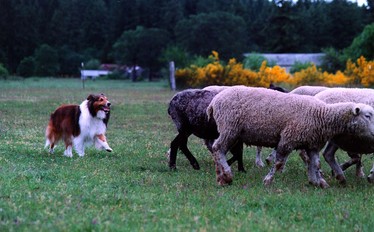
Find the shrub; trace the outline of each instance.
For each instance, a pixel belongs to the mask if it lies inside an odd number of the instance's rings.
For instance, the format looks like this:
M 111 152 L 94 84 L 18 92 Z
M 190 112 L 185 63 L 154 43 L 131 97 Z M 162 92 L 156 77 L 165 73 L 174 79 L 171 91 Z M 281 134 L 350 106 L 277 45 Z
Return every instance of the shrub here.
M 191 58 L 187 51 L 184 49 L 177 46 L 169 46 L 163 51 L 160 60 L 161 62 L 166 64 L 170 62 L 170 61 L 174 61 L 176 67 L 185 67 L 191 62 Z
M 262 62 L 258 73 L 254 71 L 244 68 L 242 64 L 236 61 L 236 59 L 230 59 L 227 65 L 219 60 L 218 53 L 213 51 L 211 56 L 208 58 L 212 61 L 204 66 L 191 65 L 190 67 L 183 69 L 177 69 L 176 74 L 177 86 L 182 87 L 186 86 L 191 87 L 201 87 L 209 85 L 235 85 L 258 86 L 268 87 L 270 83 L 277 83 L 287 81 L 290 76 L 285 69 L 278 66 L 271 67 L 267 67 L 267 61 Z
M 256 53 L 252 53 L 245 57 L 245 58 L 243 61 L 243 65 L 245 69 L 249 69 L 255 71 L 259 71 L 263 63 L 263 61 L 266 61 L 268 65 L 268 66 L 272 67 L 276 64 L 272 61 L 269 62 L 263 55 Z
M 326 48 L 328 49 L 323 49 L 323 51 L 325 54 L 322 59 L 322 63 L 321 66 L 322 70 L 332 73 L 338 71 L 338 70 L 342 70 L 345 68 L 345 64 L 347 60 L 345 56 L 340 52 L 336 50 L 333 48 Z
M 346 69 L 344 72 L 346 76 L 348 76 L 350 85 L 357 86 L 361 85 L 366 87 L 373 86 L 374 84 L 374 61 L 366 61 L 366 59 L 362 56 L 358 59 L 357 60 L 357 64 L 350 61 L 350 60 L 347 62 Z
M 209 59 L 212 61 L 204 66 L 191 65 L 190 67 L 176 70 L 176 78 L 178 87 L 201 87 L 209 85 L 240 85 L 268 87 L 270 83 L 279 84 L 285 84 L 290 86 L 311 85 L 344 86 L 348 85 L 353 86 L 366 86 L 364 87 L 374 86 L 374 61 L 368 61 L 363 57 L 358 58 L 356 63 L 348 61 L 344 72 L 338 71 L 333 74 L 325 71 L 323 72 L 321 68 L 317 68 L 314 64 L 310 64 L 305 68 L 297 71 L 292 75 L 286 72 L 285 68 L 278 66 L 268 67 L 266 61 L 263 61 L 258 72 L 243 68 L 243 64 L 239 63 L 234 59 L 230 59 L 227 65 L 220 61 L 217 52 L 213 52 Z M 303 63 L 298 67 L 304 67 Z
M 350 46 L 344 50 L 344 54 L 345 53 L 347 57 L 354 60 L 359 59 L 361 55 L 367 59 L 374 59 L 374 23 L 373 23 L 366 26 L 361 34 L 355 38 Z
M 9 76 L 9 72 L 8 71 L 1 62 L 0 64 L 0 77 L 5 78 Z
M 307 68 L 312 66 L 314 64 L 310 62 L 306 62 L 304 63 L 296 61 L 292 66 L 290 70 L 291 75 L 292 74 L 296 72 L 300 72 L 302 70 L 307 69 Z
M 100 66 L 100 61 L 96 59 L 92 59 L 84 63 L 84 65 L 83 69 L 90 70 L 98 70 Z
M 25 57 L 20 63 L 17 68 L 17 74 L 23 77 L 30 77 L 34 75 L 35 67 L 35 59 L 32 57 Z
M 35 75 L 44 76 L 53 76 L 57 74 L 60 68 L 58 58 L 58 54 L 56 50 L 50 46 L 46 44 L 44 44 L 40 46 L 40 47 L 36 49 L 34 57 L 35 59 Z

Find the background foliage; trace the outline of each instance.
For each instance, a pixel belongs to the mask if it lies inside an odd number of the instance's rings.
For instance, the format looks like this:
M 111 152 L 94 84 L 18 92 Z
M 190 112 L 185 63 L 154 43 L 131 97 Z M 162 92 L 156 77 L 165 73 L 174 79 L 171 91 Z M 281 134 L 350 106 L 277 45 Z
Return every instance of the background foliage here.
M 339 52 L 350 45 L 355 37 L 363 30 L 364 26 L 374 21 L 374 1 L 368 1 L 369 7 L 360 7 L 355 3 L 345 0 L 322 1 L 299 0 L 294 3 L 289 0 L 235 0 L 231 1 L 219 0 L 82 0 L 52 0 L 48 1 L 32 0 L 0 0 L 0 61 L 12 75 L 21 64 L 18 74 L 29 76 L 29 72 L 33 70 L 29 59 L 26 64 L 21 62 L 28 57 L 33 57 L 35 61 L 35 74 L 49 76 L 52 72 L 61 75 L 77 75 L 82 62 L 96 59 L 103 63 L 135 63 L 141 63 L 150 69 L 158 71 L 165 63 L 161 62 L 165 57 L 162 51 L 169 46 L 179 47 L 181 51 L 189 54 L 185 56 L 208 56 L 213 49 L 220 53 L 223 59 L 236 58 L 239 62 L 243 58 L 241 54 L 247 52 L 320 52 L 322 48 L 333 48 Z M 57 53 L 58 63 L 49 70 L 41 70 L 36 51 L 44 50 L 46 45 Z M 120 50 L 131 45 L 127 36 L 134 32 L 139 43 L 137 49 L 128 54 L 121 53 Z M 353 61 L 362 55 L 368 58 L 364 52 L 373 50 L 363 50 L 361 54 L 352 57 Z M 145 42 L 154 42 L 153 46 L 144 46 Z M 50 60 L 55 60 L 53 51 Z M 359 38 L 354 44 L 361 43 Z M 183 66 L 176 63 L 177 68 Z M 142 33 L 137 32 L 142 28 Z
M 176 71 L 176 78 L 179 88 L 190 87 L 203 87 L 211 85 L 242 85 L 260 87 L 268 87 L 271 83 L 278 84 L 293 88 L 302 85 L 319 85 L 336 86 L 365 87 L 370 87 L 374 86 L 374 61 L 368 61 L 362 56 L 354 62 L 348 59 L 344 72 L 340 71 L 333 73 L 326 72 L 317 67 L 313 64 L 302 64 L 296 63 L 291 70 L 298 70 L 291 74 L 286 72 L 285 68 L 278 66 L 268 66 L 266 60 L 262 62 L 261 66 L 258 71 L 254 71 L 244 68 L 242 64 L 238 62 L 234 59 L 230 59 L 227 63 L 220 61 L 217 52 L 213 51 L 211 56 L 209 56 L 210 63 L 202 66 L 193 65 Z M 255 66 L 258 62 L 258 55 L 254 54 L 254 59 L 250 58 L 246 60 L 248 66 Z M 250 64 L 253 61 L 253 65 Z

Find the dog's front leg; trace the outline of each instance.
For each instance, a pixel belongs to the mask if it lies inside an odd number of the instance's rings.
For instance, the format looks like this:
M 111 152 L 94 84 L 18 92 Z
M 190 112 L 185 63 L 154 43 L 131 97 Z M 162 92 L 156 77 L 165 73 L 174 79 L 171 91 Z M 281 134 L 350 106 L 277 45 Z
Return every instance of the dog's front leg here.
M 103 148 L 107 151 L 109 152 L 113 151 L 112 150 L 109 146 L 106 140 L 106 138 L 104 134 L 99 134 L 95 136 L 95 144 L 96 148 L 100 149 Z
M 74 139 L 74 146 L 76 151 L 80 157 L 83 157 L 85 155 L 85 151 L 84 138 L 83 138 L 80 136 L 79 136 Z

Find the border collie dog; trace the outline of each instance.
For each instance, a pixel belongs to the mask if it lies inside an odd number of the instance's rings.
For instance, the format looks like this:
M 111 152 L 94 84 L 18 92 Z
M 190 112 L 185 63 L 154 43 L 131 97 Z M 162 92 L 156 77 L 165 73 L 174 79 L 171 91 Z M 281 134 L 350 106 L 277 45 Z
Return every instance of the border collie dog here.
M 46 143 L 45 147 L 49 147 L 49 151 L 52 155 L 55 146 L 58 141 L 62 139 L 65 144 L 65 148 L 64 155 L 68 157 L 73 157 L 72 149 L 73 145 L 80 158 L 84 156 L 84 152 L 85 146 L 93 143 L 97 149 L 104 149 L 110 153 L 112 150 L 107 143 L 105 135 L 108 121 L 110 117 L 110 108 L 111 104 L 104 94 L 95 95 L 91 94 L 79 105 L 63 105 L 57 108 L 53 114 L 52 112 L 46 131 Z

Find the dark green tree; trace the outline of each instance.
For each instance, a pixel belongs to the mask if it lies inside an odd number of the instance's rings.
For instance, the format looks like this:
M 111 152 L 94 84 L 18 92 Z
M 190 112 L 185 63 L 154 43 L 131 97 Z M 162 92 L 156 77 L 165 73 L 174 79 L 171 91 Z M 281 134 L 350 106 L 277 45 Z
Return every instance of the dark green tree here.
M 35 75 L 40 76 L 54 76 L 59 72 L 59 68 L 58 55 L 57 50 L 46 44 L 42 44 L 39 48 L 37 48 L 34 55 L 35 61 Z
M 17 68 L 17 74 L 23 77 L 30 77 L 34 75 L 35 69 L 35 60 L 33 57 L 29 56 L 30 57 L 25 57 L 20 63 Z
M 374 60 L 374 23 L 368 25 L 364 28 L 363 32 L 355 38 L 354 39 L 352 43 L 344 52 L 349 59 L 355 60 L 362 56 L 369 60 Z
M 292 5 L 292 1 L 278 0 L 273 2 L 276 10 L 270 18 L 268 22 L 265 26 L 262 32 L 266 35 L 265 45 L 268 52 L 281 53 L 293 52 L 297 52 L 300 45 L 300 36 L 297 30 L 297 23 L 298 19 L 295 13 Z
M 167 31 L 161 29 L 155 28 L 150 28 L 138 27 L 134 30 L 124 31 L 121 36 L 113 46 L 113 54 L 116 59 L 118 63 L 126 64 L 133 67 L 138 66 L 149 69 L 149 80 L 152 80 L 152 78 L 159 70 L 163 66 L 159 58 L 163 50 L 168 46 L 169 42 L 169 36 Z
M 175 30 L 177 43 L 184 47 L 193 54 L 206 56 L 210 55 L 213 50 L 217 51 L 222 59 L 237 58 L 242 58 L 242 53 L 247 49 L 246 42 L 247 34 L 245 21 L 240 17 L 229 13 L 221 12 L 213 12 L 215 13 L 204 14 L 206 13 L 190 16 L 188 19 L 182 20 L 177 24 Z

